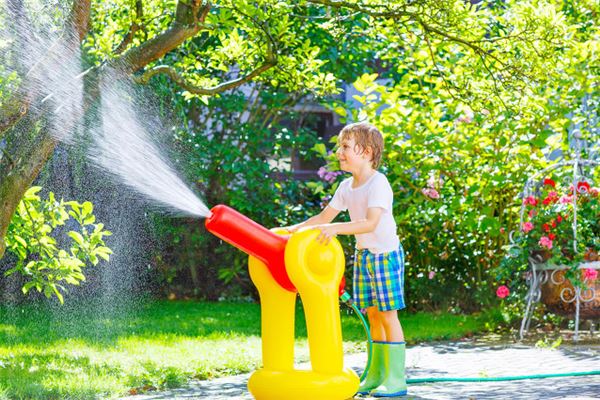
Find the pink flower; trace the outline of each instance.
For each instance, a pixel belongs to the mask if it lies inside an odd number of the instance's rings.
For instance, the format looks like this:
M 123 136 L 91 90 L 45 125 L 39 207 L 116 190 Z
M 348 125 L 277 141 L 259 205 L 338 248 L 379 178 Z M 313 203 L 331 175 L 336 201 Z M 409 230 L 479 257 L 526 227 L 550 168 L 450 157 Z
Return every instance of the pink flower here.
M 503 298 L 502 299 L 506 297 L 510 294 L 510 292 L 507 286 L 503 285 L 502 285 L 498 287 L 496 291 L 496 294 L 499 298 Z
M 538 204 L 538 200 L 533 196 L 529 196 L 525 198 L 523 202 L 524 202 L 525 205 L 530 205 L 535 206 Z
M 564 195 L 560 197 L 559 202 L 562 204 L 567 204 L 572 203 L 572 196 L 566 195 L 566 196 Z
M 322 166 L 321 166 L 318 171 L 317 173 L 320 178 L 323 178 L 324 176 L 328 171 L 326 167 Z
M 435 274 L 436 274 L 435 271 L 429 271 L 428 276 L 428 277 L 430 280 L 434 278 Z
M 473 115 L 468 114 L 466 115 L 462 115 L 456 119 L 457 122 L 470 123 L 473 121 Z
M 320 167 L 317 173 L 320 178 L 325 181 L 329 183 L 331 183 L 335 182 L 337 176 L 341 174 L 341 171 L 330 171 L 326 169 L 327 168 L 323 166 L 321 167 Z
M 438 199 L 440 196 L 436 189 L 430 188 L 424 188 L 423 190 L 422 188 L 422 193 L 427 196 L 433 199 Z
M 586 280 L 593 281 L 597 278 L 598 274 L 598 271 L 594 269 L 590 268 L 586 268 L 585 270 L 584 268 L 584 279 Z
M 542 236 L 539 241 L 539 244 L 542 246 L 547 248 L 548 249 L 552 249 L 553 244 L 552 240 L 548 237 L 546 236 Z
M 522 228 L 523 232 L 527 233 L 531 231 L 534 227 L 532 223 L 530 222 L 524 222 Z
M 429 178 L 427 182 L 427 186 L 430 188 L 435 188 L 436 180 L 433 176 Z

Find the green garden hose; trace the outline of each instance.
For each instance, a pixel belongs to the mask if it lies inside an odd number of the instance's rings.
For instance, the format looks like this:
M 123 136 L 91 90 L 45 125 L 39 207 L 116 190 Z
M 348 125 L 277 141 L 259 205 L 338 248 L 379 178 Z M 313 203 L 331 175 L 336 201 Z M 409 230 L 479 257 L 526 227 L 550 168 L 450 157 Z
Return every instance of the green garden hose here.
M 487 382 L 510 381 L 552 378 L 580 376 L 600 375 L 600 370 L 591 370 L 593 371 L 574 372 L 547 374 L 521 375 L 497 377 L 440 377 L 418 378 L 406 379 L 407 384 L 446 382 Z M 365 368 L 360 378 L 362 382 L 371 365 L 372 349 L 373 342 L 367 322 L 358 308 L 353 302 L 351 297 L 347 292 L 343 292 L 339 299 L 352 308 L 361 321 L 367 337 L 368 338 L 367 361 Z
M 340 295 L 340 300 L 353 309 L 354 311 L 361 321 L 366 335 L 368 339 L 367 346 L 367 362 L 364 370 L 360 378 L 361 382 L 363 380 L 367 373 L 371 365 L 372 351 L 373 342 L 368 324 L 363 315 L 356 305 L 354 303 L 351 296 L 345 291 Z
M 523 375 L 513 376 L 491 377 L 439 377 L 419 378 L 407 379 L 407 384 L 444 382 L 486 382 L 509 381 L 550 378 L 567 377 L 579 376 L 600 375 L 600 370 L 594 370 L 590 371 L 547 374 Z

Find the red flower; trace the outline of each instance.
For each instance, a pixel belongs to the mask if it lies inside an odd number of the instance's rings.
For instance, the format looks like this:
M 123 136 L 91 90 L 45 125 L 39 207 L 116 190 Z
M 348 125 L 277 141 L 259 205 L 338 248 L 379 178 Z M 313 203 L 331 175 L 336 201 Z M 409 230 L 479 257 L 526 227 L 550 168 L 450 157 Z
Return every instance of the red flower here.
M 554 233 L 550 233 L 549 232 L 548 237 L 550 240 L 555 240 L 556 236 Z
M 563 218 L 559 213 L 557 216 L 557 221 L 558 223 L 562 222 Z
M 552 228 L 556 228 L 557 224 L 555 220 L 552 220 L 551 223 Z
M 548 186 L 550 186 L 554 188 L 556 185 L 555 181 L 551 180 L 553 179 L 545 178 L 543 182 L 543 185 Z
M 545 222 L 542 226 L 544 231 L 547 232 L 551 231 L 550 230 L 550 226 L 546 223 Z
M 589 193 L 590 191 L 590 186 L 588 182 L 582 181 L 577 183 L 577 191 L 580 193 Z
M 543 204 L 546 205 L 551 204 L 549 203 L 554 203 L 558 200 L 558 196 L 557 192 L 553 191 L 551 191 L 547 194 L 549 195 L 543 200 Z

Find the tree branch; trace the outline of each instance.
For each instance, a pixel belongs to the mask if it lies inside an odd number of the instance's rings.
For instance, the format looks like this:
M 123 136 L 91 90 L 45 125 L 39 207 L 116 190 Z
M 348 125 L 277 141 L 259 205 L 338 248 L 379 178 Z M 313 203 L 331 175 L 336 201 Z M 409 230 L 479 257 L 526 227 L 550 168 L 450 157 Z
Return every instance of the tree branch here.
M 506 69 L 511 69 L 515 76 L 527 77 L 525 73 L 515 68 L 491 52 L 477 45 L 481 43 L 491 43 L 501 39 L 489 40 L 475 40 L 471 41 L 451 34 L 426 22 L 418 12 L 413 12 L 407 11 L 408 4 L 393 8 L 386 3 L 380 4 L 362 4 L 359 2 L 352 2 L 341 0 L 307 0 L 308 3 L 317 4 L 338 8 L 345 8 L 366 14 L 375 17 L 382 17 L 394 19 L 405 17 L 419 24 L 425 32 L 434 33 L 451 41 L 462 45 L 473 50 L 475 54 L 483 58 L 489 57 Z M 517 36 L 527 32 L 527 28 L 524 31 L 516 35 Z
M 129 30 L 121 42 L 114 51 L 114 54 L 121 54 L 131 43 L 136 33 L 140 30 L 145 30 L 145 26 L 139 23 L 143 17 L 143 5 L 141 0 L 136 0 L 136 17 L 133 21 L 131 25 Z
M 0 175 L 2 178 L 0 181 L 0 259 L 4 255 L 5 247 L 4 238 L 15 210 L 24 193 L 31 185 L 34 180 L 38 175 L 42 167 L 53 152 L 57 142 L 48 133 L 39 133 L 33 144 L 20 142 L 9 144 L 8 153 L 13 154 L 18 154 L 19 157 L 16 163 L 12 160 L 4 159 L 0 159 Z M 45 127 L 40 128 L 45 130 Z
M 424 37 L 427 44 L 432 62 L 436 70 L 443 80 L 445 86 L 447 91 L 454 100 L 458 100 L 456 96 L 452 92 L 451 88 L 454 88 L 458 92 L 460 91 L 455 84 L 450 84 L 447 79 L 446 76 L 440 69 L 437 62 L 431 43 L 427 34 L 425 34 Z
M 410 17 L 414 16 L 413 13 L 406 11 L 406 4 L 399 8 L 392 8 L 387 4 L 361 4 L 357 2 L 351 2 L 339 0 L 308 0 L 308 3 L 330 6 L 334 8 L 345 8 L 364 13 L 376 17 L 396 18 L 409 16 Z M 378 9 L 385 10 L 383 11 L 375 11 Z
M 0 110 L 0 137 L 2 137 L 6 131 L 17 123 L 27 112 L 29 108 L 29 103 L 28 99 L 24 98 L 21 100 L 15 100 L 13 101 L 9 100 L 8 104 L 5 103 Z
M 250 81 L 255 77 L 261 74 L 276 65 L 276 60 L 267 60 L 266 62 L 245 76 L 219 84 L 210 88 L 204 88 L 193 85 L 188 82 L 172 67 L 164 65 L 157 66 L 147 71 L 142 75 L 138 77 L 134 77 L 134 81 L 141 84 L 147 84 L 152 77 L 158 74 L 165 74 L 179 86 L 183 89 L 188 91 L 193 94 L 202 95 L 212 95 L 223 92 L 227 90 L 235 88 L 245 83 Z
M 110 62 L 111 66 L 127 74 L 131 74 L 141 69 L 148 64 L 161 58 L 170 51 L 176 48 L 186 40 L 196 35 L 204 26 L 204 21 L 211 7 L 211 3 L 207 1 L 204 3 L 200 0 L 180 0 L 177 5 L 175 19 L 169 28 L 158 35 L 138 46 L 132 48 L 119 57 L 116 58 Z

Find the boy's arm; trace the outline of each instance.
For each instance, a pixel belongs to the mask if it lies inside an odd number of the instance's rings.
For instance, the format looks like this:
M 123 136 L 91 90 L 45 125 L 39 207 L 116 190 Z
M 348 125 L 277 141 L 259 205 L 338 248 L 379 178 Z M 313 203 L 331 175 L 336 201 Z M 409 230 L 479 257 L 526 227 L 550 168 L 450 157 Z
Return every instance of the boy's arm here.
M 326 206 L 320 213 L 312 217 L 301 223 L 287 227 L 282 228 L 292 233 L 304 227 L 317 225 L 328 224 L 338 215 L 340 211 L 336 209 L 329 206 Z
M 320 243 L 327 244 L 331 239 L 331 238 L 339 234 L 347 235 L 368 233 L 374 231 L 380 220 L 383 212 L 383 208 L 376 207 L 372 207 L 367 209 L 367 215 L 365 219 L 350 222 L 340 223 L 329 223 L 321 224 L 315 227 L 321 231 L 321 232 L 317 239 Z

